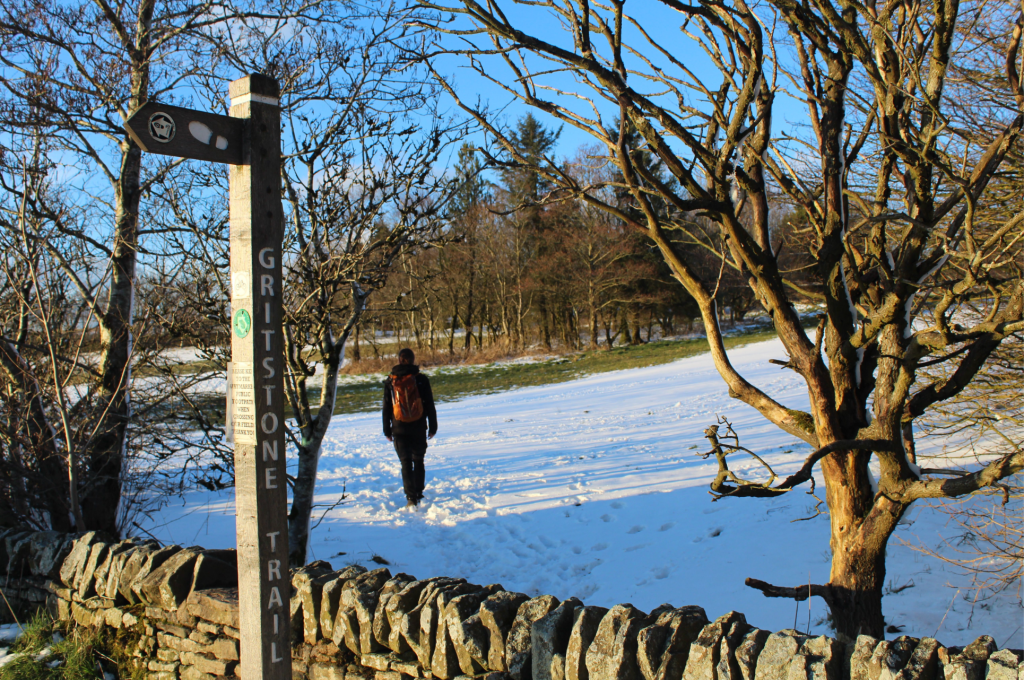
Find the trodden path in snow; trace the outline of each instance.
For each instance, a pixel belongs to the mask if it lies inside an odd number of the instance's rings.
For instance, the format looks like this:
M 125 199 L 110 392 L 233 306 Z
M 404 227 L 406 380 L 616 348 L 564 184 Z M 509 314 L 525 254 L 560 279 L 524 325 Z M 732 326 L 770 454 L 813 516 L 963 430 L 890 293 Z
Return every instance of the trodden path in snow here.
M 706 491 L 717 467 L 694 454 L 709 447 L 702 431 L 720 415 L 730 418 L 746 446 L 764 456 L 781 477 L 796 469 L 811 449 L 768 424 L 753 410 L 730 398 L 706 354 L 651 368 L 606 373 L 567 383 L 520 389 L 438 405 L 440 429 L 427 454 L 427 502 L 416 512 L 405 511 L 397 456 L 381 434 L 380 411 L 334 417 L 320 465 L 314 522 L 347 490 L 346 502 L 328 511 L 312 534 L 310 559 L 326 559 L 337 567 L 384 558 L 392 569 L 423 578 L 439 575 L 459 576 L 480 584 L 495 583 L 533 595 L 547 593 L 604 606 L 627 602 L 647 611 L 662 603 L 701 605 L 712 619 L 732 609 L 745 613 L 750 624 L 773 630 L 794 627 L 827 634 L 824 603 L 770 600 L 742 584 L 747 576 L 786 586 L 829 580 L 828 516 L 815 516 L 815 500 L 800 489 L 774 500 L 726 499 L 714 503 Z M 885 598 L 886 619 L 904 634 L 936 636 L 946 644 L 964 644 L 987 632 L 1002 646 L 1022 646 L 1020 589 L 973 608 L 963 597 L 968 580 L 941 561 L 920 554 L 894 539 L 890 544 L 887 582 L 892 590 L 913 584 Z M 233 493 L 194 493 L 143 525 L 161 540 L 215 547 L 234 546 Z M 771 340 L 731 351 L 733 362 L 750 380 L 791 408 L 807 408 L 799 377 L 767 362 L 785 356 L 780 342 Z M 946 518 L 921 506 L 910 512 L 896 535 L 912 543 L 938 544 Z M 753 459 L 738 457 L 729 467 L 752 474 L 761 474 Z

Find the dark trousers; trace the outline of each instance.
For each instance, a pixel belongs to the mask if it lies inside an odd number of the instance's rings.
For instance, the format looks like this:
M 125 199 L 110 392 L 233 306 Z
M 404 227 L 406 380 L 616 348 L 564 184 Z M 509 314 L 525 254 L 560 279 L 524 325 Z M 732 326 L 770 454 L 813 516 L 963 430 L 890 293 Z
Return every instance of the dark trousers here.
M 426 438 L 408 438 L 394 435 L 394 446 L 402 466 L 402 475 L 405 494 L 408 500 L 416 502 L 422 499 L 425 480 L 424 459 L 427 447 Z

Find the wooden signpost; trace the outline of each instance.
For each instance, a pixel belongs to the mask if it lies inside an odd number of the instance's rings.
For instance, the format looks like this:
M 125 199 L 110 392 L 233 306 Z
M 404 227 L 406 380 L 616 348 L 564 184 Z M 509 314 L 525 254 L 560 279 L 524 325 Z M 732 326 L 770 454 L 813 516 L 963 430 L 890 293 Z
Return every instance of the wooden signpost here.
M 281 287 L 283 216 L 280 194 L 281 176 L 279 89 L 277 81 L 259 74 L 232 81 L 229 92 L 231 100 L 231 117 L 150 103 L 135 111 L 125 125 L 130 136 L 146 152 L 229 164 L 230 168 L 230 239 L 232 356 L 230 398 L 234 446 L 241 659 L 241 677 L 245 680 L 290 680 L 291 666 L 285 438 L 284 433 L 283 354 Z

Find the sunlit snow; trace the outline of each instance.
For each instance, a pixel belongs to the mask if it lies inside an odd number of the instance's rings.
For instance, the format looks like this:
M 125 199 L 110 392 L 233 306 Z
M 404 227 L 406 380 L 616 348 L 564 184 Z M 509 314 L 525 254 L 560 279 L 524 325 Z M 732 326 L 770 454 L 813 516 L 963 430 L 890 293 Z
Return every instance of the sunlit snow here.
M 752 625 L 775 630 L 796 627 L 827 634 L 824 603 L 768 599 L 743 584 L 747 576 L 785 586 L 827 582 L 829 574 L 829 516 L 814 516 L 816 501 L 802 488 L 778 499 L 713 499 L 707 492 L 716 464 L 694 455 L 709 448 L 702 431 L 720 415 L 730 419 L 746 446 L 762 455 L 781 477 L 796 469 L 811 449 L 767 423 L 755 411 L 730 398 L 706 354 L 655 367 L 600 374 L 568 383 L 527 388 L 438 405 L 440 429 L 428 452 L 426 502 L 418 512 L 405 511 L 397 456 L 382 435 L 379 411 L 334 417 L 320 464 L 314 524 L 346 489 L 346 501 L 328 512 L 314 531 L 309 558 L 329 560 L 336 568 L 355 562 L 374 568 L 373 556 L 385 559 L 393 573 L 404 572 L 422 578 L 443 574 L 529 593 L 579 597 L 589 604 L 605 606 L 627 602 L 647 611 L 662 603 L 703 606 L 712 619 L 730 610 L 742 611 Z M 913 584 L 884 598 L 886 622 L 901 627 L 903 635 L 934 636 L 947 645 L 966 644 L 982 633 L 994 635 L 1000 646 L 1022 647 L 1022 611 L 1018 589 L 982 606 L 965 600 L 967 580 L 944 563 L 902 546 L 897 538 L 936 545 L 946 518 L 920 505 L 908 514 L 889 547 L 887 583 L 890 590 Z M 233 492 L 189 494 L 143 526 L 162 541 L 217 548 L 234 546 Z M 799 377 L 767 361 L 786 357 L 780 342 L 771 340 L 730 352 L 734 364 L 750 380 L 790 408 L 807 408 Z M 737 457 L 730 466 L 742 474 L 760 475 L 763 469 L 750 458 Z

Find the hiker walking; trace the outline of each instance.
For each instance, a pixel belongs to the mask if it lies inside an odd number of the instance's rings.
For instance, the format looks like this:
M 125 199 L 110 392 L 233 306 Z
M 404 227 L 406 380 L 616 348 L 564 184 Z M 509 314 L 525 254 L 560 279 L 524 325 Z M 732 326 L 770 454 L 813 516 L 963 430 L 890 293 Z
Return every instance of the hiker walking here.
M 390 375 L 384 382 L 384 394 L 382 414 L 384 435 L 394 446 L 401 463 L 403 483 L 408 507 L 416 507 L 422 499 L 425 479 L 424 456 L 428 446 L 427 440 L 435 435 L 437 428 L 437 417 L 431 388 L 428 378 L 420 373 L 412 349 L 404 348 L 398 353 L 399 363 L 393 367 Z

